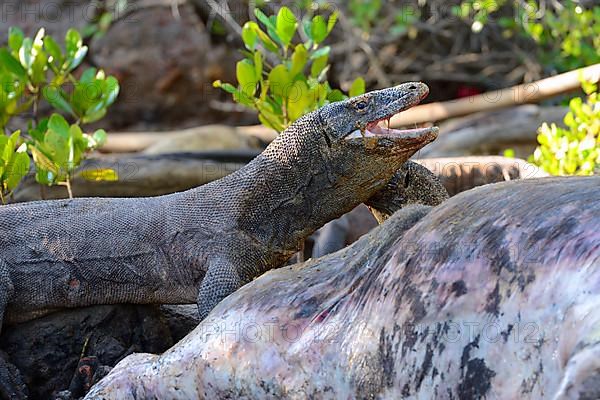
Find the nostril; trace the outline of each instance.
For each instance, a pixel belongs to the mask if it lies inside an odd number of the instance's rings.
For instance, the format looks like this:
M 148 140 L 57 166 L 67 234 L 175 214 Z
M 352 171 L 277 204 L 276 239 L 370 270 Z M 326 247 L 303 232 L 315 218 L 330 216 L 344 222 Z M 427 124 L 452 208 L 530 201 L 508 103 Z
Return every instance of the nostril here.
M 410 88 L 408 89 L 412 90 L 416 90 L 417 89 L 416 85 L 412 85 L 408 87 Z

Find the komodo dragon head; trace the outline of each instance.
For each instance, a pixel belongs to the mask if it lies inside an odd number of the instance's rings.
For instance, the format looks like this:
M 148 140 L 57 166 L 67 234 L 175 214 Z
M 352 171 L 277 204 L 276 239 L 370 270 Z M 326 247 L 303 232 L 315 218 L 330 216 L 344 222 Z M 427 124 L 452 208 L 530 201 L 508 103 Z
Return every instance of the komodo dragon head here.
M 387 183 L 394 172 L 416 152 L 437 137 L 438 128 L 434 127 L 399 130 L 383 126 L 391 117 L 419 103 L 429 92 L 427 85 L 419 82 L 409 82 L 385 89 L 374 91 L 344 101 L 328 104 L 317 112 L 323 128 L 323 139 L 327 144 L 334 167 L 339 172 L 334 175 L 345 176 L 350 187 L 358 185 L 368 191 L 373 187 L 381 188 L 381 183 Z M 386 182 L 381 182 L 381 177 Z
M 416 82 L 409 82 L 390 88 L 369 92 L 359 96 L 324 106 L 318 112 L 329 140 L 333 143 L 363 144 L 366 140 L 372 144 L 369 148 L 402 153 L 414 152 L 433 140 L 437 137 L 438 127 L 402 130 L 393 129 L 378 125 L 383 121 L 388 120 L 393 116 L 416 105 L 429 94 L 429 88 L 424 83 Z
M 413 154 L 436 138 L 439 131 L 437 127 L 431 127 L 401 130 L 388 128 L 383 124 L 393 116 L 419 103 L 429 92 L 427 85 L 419 82 L 409 82 L 385 89 L 374 91 L 339 102 L 329 104 L 316 111 L 321 127 L 322 140 L 326 146 L 326 157 L 329 161 L 330 175 L 336 177 L 336 195 L 339 196 L 340 186 L 344 185 L 350 190 L 359 191 L 361 196 L 369 197 L 389 181 L 391 177 Z

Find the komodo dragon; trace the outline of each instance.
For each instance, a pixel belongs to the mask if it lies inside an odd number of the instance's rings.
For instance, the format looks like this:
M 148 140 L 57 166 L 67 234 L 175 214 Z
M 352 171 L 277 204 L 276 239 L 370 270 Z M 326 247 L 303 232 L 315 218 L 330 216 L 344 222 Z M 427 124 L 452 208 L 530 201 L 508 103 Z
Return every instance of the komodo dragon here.
M 287 129 L 247 166 L 217 181 L 185 192 L 150 198 L 94 198 L 36 202 L 4 206 L 0 210 L 0 320 L 9 324 L 31 319 L 57 309 L 97 304 L 130 303 L 188 303 L 197 300 L 201 319 L 222 299 L 253 278 L 268 270 L 282 265 L 296 250 L 300 241 L 328 221 L 341 215 L 367 199 L 384 186 L 405 161 L 418 150 L 437 137 L 437 127 L 399 130 L 381 128 L 378 123 L 419 103 L 429 92 L 424 83 L 410 82 L 327 105 L 302 117 Z

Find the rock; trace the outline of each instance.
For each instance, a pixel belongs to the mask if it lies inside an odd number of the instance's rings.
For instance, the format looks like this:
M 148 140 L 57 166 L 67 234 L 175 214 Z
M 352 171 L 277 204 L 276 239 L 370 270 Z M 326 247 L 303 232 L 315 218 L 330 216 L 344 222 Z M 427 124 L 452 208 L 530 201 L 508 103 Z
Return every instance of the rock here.
M 107 119 L 101 122 L 110 128 L 132 125 L 149 125 L 172 126 L 192 118 L 206 122 L 215 121 L 215 112 L 208 107 L 212 95 L 216 94 L 211 82 L 216 79 L 226 79 L 224 65 L 235 62 L 231 59 L 224 61 L 224 49 L 211 46 L 210 37 L 190 4 L 179 5 L 179 20 L 175 17 L 168 6 L 142 8 L 127 15 L 113 23 L 105 35 L 91 43 L 91 58 L 96 65 L 103 66 L 107 72 L 116 76 L 122 88 L 119 100 L 111 107 Z
M 53 393 L 70 388 L 74 395 L 83 395 L 90 385 L 107 373 L 105 366 L 113 366 L 124 357 L 134 352 L 146 351 L 159 352 L 164 351 L 174 343 L 169 326 L 158 307 L 135 305 L 104 305 L 61 311 L 22 324 L 4 327 L 0 342 L 0 347 L 8 356 L 8 360 L 17 367 L 28 389 L 31 399 L 48 399 Z M 180 329 L 177 333 L 180 337 L 184 332 Z
M 188 305 L 163 305 L 160 307 L 164 318 L 169 328 L 172 337 L 175 343 L 180 340 L 197 326 L 200 321 L 199 318 L 197 305 L 193 304 Z
M 222 125 L 208 125 L 180 131 L 174 134 L 171 134 L 161 139 L 144 150 L 144 154 L 152 154 L 205 151 L 212 150 L 255 149 L 263 149 L 258 138 L 247 135 L 243 135 L 237 132 L 236 128 Z

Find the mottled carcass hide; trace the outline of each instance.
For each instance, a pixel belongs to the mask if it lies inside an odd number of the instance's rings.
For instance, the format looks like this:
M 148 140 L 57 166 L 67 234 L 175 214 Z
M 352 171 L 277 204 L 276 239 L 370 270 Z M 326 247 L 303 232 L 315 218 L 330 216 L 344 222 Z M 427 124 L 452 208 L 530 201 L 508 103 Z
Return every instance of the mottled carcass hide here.
M 350 247 L 323 258 L 269 272 L 225 299 L 192 333 L 162 355 L 138 354 L 126 358 L 88 393 L 89 399 L 160 398 L 182 399 L 253 398 L 303 398 L 527 399 L 600 398 L 600 177 L 545 178 L 488 185 L 462 193 L 435 208 L 416 206 L 401 210 L 381 226 Z

